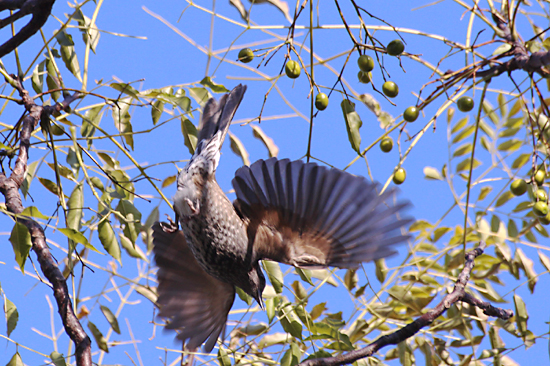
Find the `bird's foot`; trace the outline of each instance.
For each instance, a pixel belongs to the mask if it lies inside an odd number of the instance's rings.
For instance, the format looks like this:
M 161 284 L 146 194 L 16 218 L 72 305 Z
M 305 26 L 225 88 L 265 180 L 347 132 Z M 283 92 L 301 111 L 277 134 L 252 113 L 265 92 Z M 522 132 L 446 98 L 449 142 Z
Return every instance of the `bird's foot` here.
M 191 215 L 189 216 L 194 216 L 199 214 L 199 203 L 198 201 L 195 203 L 188 198 L 185 199 L 185 200 L 191 212 Z
M 162 222 L 160 224 L 164 232 L 169 233 L 173 233 L 177 231 L 178 231 L 179 227 L 177 222 L 174 222 L 170 216 L 167 216 L 168 223 Z

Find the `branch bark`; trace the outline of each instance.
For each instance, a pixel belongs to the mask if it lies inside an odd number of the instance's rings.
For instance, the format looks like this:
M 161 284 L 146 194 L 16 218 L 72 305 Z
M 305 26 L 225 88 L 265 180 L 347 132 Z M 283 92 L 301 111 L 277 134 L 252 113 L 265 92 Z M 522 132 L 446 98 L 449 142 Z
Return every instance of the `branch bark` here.
M 0 46 L 0 58 L 1 58 L 14 50 L 38 31 L 40 30 L 47 20 L 51 12 L 55 0 L 0 0 L 0 11 L 7 10 L 18 10 L 15 14 L 11 15 L 4 19 L 0 20 L 0 29 L 8 25 L 29 14 L 33 14 L 31 20 L 17 33 L 10 39 Z
M 31 236 L 32 248 L 36 255 L 42 271 L 53 287 L 53 291 L 61 318 L 66 332 L 75 344 L 75 357 L 78 366 L 91 366 L 91 340 L 87 335 L 73 310 L 73 306 L 65 279 L 53 258 L 46 243 L 46 239 L 43 228 L 35 221 L 31 219 L 20 218 L 16 220 L 26 226 Z M 7 209 L 12 213 L 19 214 L 24 210 L 19 189 L 24 179 L 28 158 L 31 134 L 43 117 L 49 119 L 51 114 L 66 108 L 81 95 L 77 92 L 68 97 L 64 101 L 53 106 L 42 106 L 36 105 L 23 86 L 20 79 L 12 74 L 13 81 L 22 99 L 22 103 L 29 113 L 23 118 L 21 127 L 19 154 L 12 172 L 9 177 L 0 172 L 0 191 L 4 196 Z
M 465 292 L 465 288 L 469 280 L 471 272 L 474 266 L 474 262 L 475 258 L 483 253 L 484 242 L 480 246 L 467 253 L 464 267 L 459 276 L 455 284 L 454 290 L 443 298 L 443 299 L 435 308 L 421 316 L 413 322 L 398 330 L 390 334 L 382 336 L 375 341 L 363 348 L 333 357 L 308 360 L 301 363 L 300 366 L 332 366 L 350 364 L 362 358 L 369 357 L 382 348 L 389 345 L 395 345 L 403 341 L 417 333 L 421 329 L 429 325 L 440 316 L 456 302 L 463 301 L 482 309 L 486 315 L 498 317 L 506 320 L 514 316 L 512 311 L 494 307 L 488 303 L 482 301 Z

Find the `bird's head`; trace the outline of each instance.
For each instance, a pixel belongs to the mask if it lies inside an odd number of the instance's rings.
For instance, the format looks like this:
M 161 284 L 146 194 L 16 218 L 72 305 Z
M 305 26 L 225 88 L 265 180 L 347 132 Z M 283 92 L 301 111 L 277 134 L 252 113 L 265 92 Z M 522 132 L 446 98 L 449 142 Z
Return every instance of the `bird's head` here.
M 264 306 L 262 298 L 263 291 L 266 285 L 266 281 L 258 262 L 257 262 L 249 273 L 248 280 L 249 280 L 248 289 L 244 290 L 257 301 L 261 308 L 264 309 Z

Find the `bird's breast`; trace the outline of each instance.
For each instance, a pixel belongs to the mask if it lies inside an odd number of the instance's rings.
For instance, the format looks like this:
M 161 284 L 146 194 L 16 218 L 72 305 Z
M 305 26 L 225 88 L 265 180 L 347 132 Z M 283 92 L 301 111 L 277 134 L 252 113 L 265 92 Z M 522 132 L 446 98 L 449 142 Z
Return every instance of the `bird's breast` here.
M 191 216 L 182 221 L 182 227 L 188 243 L 199 264 L 211 275 L 223 281 L 238 285 L 243 274 L 248 273 L 250 265 L 250 255 L 247 256 L 248 248 L 248 243 L 245 226 L 234 210 L 231 204 L 218 187 L 208 191 L 202 198 L 199 215 Z

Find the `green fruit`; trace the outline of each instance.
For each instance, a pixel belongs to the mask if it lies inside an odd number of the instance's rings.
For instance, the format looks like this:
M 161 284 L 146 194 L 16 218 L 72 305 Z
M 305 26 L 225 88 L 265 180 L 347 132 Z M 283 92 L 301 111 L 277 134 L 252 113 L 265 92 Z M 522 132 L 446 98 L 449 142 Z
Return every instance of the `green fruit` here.
M 538 170 L 537 171 L 535 174 L 534 179 L 536 183 L 538 186 L 542 186 L 544 183 L 546 175 L 544 168 L 542 168 Z
M 50 126 L 50 131 L 53 135 L 57 136 L 61 136 L 64 135 L 65 131 L 63 126 L 56 124 L 52 123 Z
M 527 190 L 527 184 L 524 179 L 516 179 L 511 183 L 510 188 L 511 192 L 516 196 L 520 196 L 524 194 Z
M 543 189 L 537 189 L 537 190 L 535 193 L 535 198 L 538 202 L 539 201 L 547 202 L 548 197 L 546 191 Z
M 325 93 L 318 93 L 315 99 L 315 105 L 318 110 L 322 111 L 326 109 L 329 103 L 329 99 Z
M 399 88 L 398 88 L 397 84 L 391 81 L 387 81 L 383 84 L 382 89 L 384 94 L 390 98 L 393 98 L 397 96 L 399 92 Z
M 405 111 L 403 115 L 405 121 L 409 122 L 413 122 L 417 119 L 419 115 L 419 111 L 417 107 L 413 106 L 409 106 Z
M 549 214 L 549 211 L 547 203 L 542 201 L 537 201 L 533 207 L 533 211 L 537 217 L 544 217 Z
M 459 99 L 457 103 L 458 109 L 463 112 L 468 112 L 472 110 L 474 106 L 474 102 L 472 98 L 470 97 L 464 96 Z
M 367 55 L 361 55 L 358 60 L 357 62 L 359 67 L 361 71 L 365 72 L 369 72 L 373 70 L 374 68 L 374 61 L 372 57 Z
M 286 63 L 285 68 L 285 72 L 288 77 L 292 79 L 295 79 L 299 77 L 301 72 L 301 68 L 298 62 L 297 62 L 293 60 L 290 60 Z
M 402 41 L 398 39 L 392 41 L 387 45 L 386 50 L 387 48 L 387 53 L 392 56 L 397 56 L 401 54 L 404 51 L 405 47 Z
M 402 184 L 405 181 L 406 177 L 406 171 L 403 169 L 405 168 L 400 167 L 394 174 L 393 178 L 393 182 L 398 185 Z
M 383 152 L 387 153 L 391 151 L 393 147 L 393 141 L 390 137 L 386 137 L 382 139 L 380 143 L 380 148 Z
M 243 48 L 245 49 L 241 49 L 238 54 L 238 60 L 244 63 L 248 63 L 252 61 L 254 58 L 254 54 L 252 50 L 248 48 Z
M 538 218 L 539 222 L 543 225 L 549 225 L 550 223 L 550 213 L 543 217 L 540 217 Z
M 366 72 L 360 71 L 358 73 L 358 78 L 361 83 L 365 83 L 365 84 L 370 82 L 372 74 L 370 72 Z

